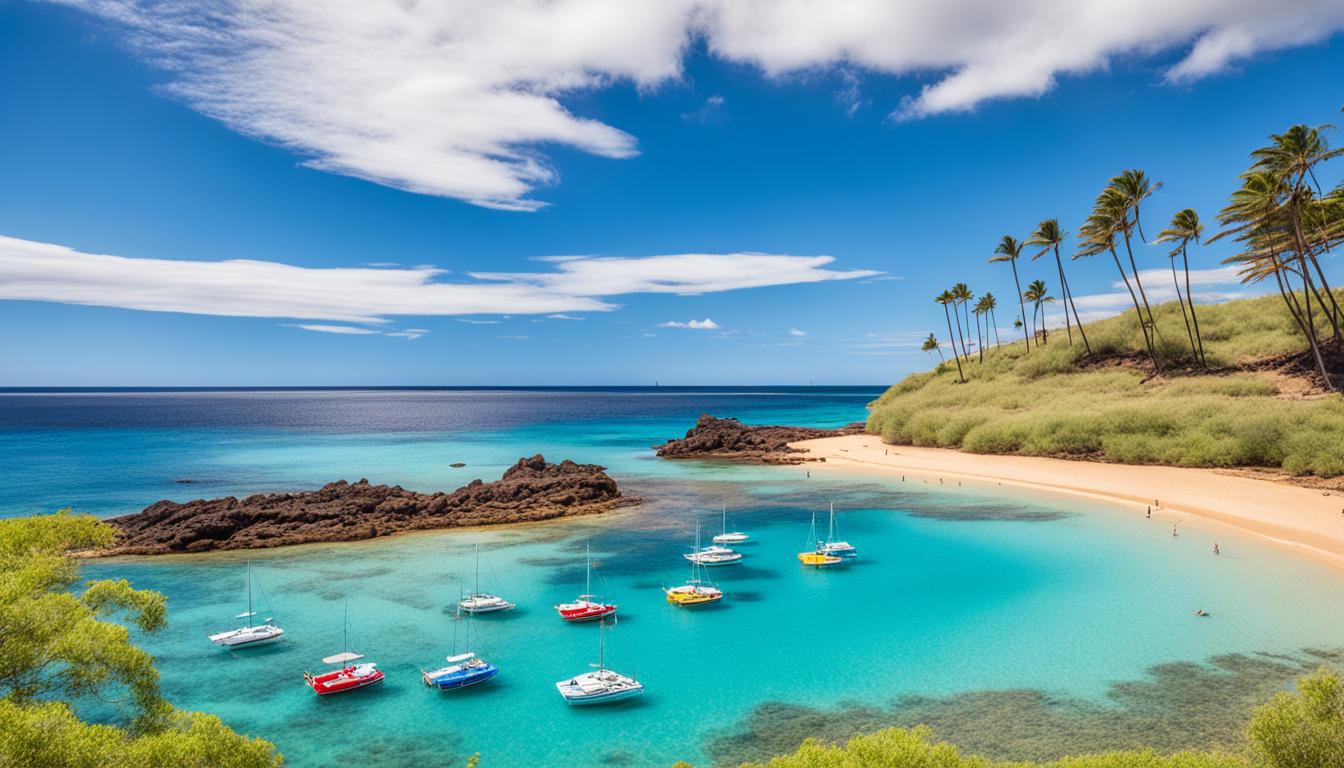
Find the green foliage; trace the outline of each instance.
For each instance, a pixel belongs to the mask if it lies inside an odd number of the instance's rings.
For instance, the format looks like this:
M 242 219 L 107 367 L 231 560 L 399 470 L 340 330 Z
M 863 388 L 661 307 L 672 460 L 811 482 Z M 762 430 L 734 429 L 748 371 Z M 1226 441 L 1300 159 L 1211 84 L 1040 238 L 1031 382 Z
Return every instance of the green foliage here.
M 1344 680 L 1334 671 L 1323 669 L 1316 674 L 1299 680 L 1297 694 L 1280 693 L 1270 702 L 1257 710 L 1248 728 L 1253 754 L 1258 764 L 1270 768 L 1316 768 L 1320 766 L 1344 766 Z
M 1344 475 L 1344 401 L 1335 396 L 1301 396 L 1279 388 L 1293 383 L 1272 373 L 1249 370 L 1203 375 L 1172 374 L 1150 379 L 1140 366 L 1095 364 L 1096 359 L 1142 360 L 1147 348 L 1133 313 L 1086 325 L 1095 357 L 1089 362 L 1080 343 L 1069 345 L 1056 333 L 1048 345 L 1034 347 L 1029 355 L 1021 341 L 986 353 L 984 361 L 965 365 L 966 384 L 958 384 L 955 372 L 944 368 L 912 375 L 889 389 L 874 404 L 867 429 L 891 443 L 956 448 L 979 453 L 1011 453 L 1188 466 L 1268 466 L 1297 474 Z M 1301 334 L 1277 295 L 1198 308 L 1205 350 L 1210 366 L 1233 366 L 1303 351 Z M 1156 350 L 1168 371 L 1193 361 L 1177 303 L 1153 307 L 1159 329 L 1181 329 L 1181 336 L 1159 334 Z
M 1281 693 L 1257 710 L 1247 730 L 1247 747 L 1243 755 L 1184 751 L 1166 756 L 1150 750 L 1109 752 L 1101 754 L 1067 757 L 1047 762 L 1007 762 L 963 755 L 951 744 L 935 741 L 931 729 L 921 726 L 910 729 L 890 728 L 853 738 L 842 746 L 808 739 L 792 754 L 777 757 L 764 764 L 746 763 L 740 768 L 1332 768 L 1344 765 L 1344 681 L 1337 672 L 1326 668 L 1300 679 L 1296 693 Z
M 79 568 L 69 552 L 106 546 L 114 533 L 110 527 L 90 516 L 61 512 L 54 515 L 0 520 L 0 766 L 272 766 L 281 763 L 270 744 L 235 734 L 213 716 L 175 711 L 161 696 L 153 657 L 131 644 L 128 628 L 104 619 L 122 617 L 146 633 L 157 631 L 166 624 L 166 605 L 162 594 L 132 588 L 126 580 L 88 582 L 81 593 L 74 593 Z M 79 720 L 71 706 L 94 698 L 117 705 L 128 726 L 88 725 Z

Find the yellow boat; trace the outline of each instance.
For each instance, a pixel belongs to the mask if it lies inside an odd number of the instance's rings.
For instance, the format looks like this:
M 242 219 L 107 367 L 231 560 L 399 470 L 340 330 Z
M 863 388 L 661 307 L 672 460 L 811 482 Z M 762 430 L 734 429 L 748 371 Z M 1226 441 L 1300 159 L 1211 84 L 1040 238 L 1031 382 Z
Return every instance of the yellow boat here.
M 722 599 L 725 594 L 715 585 L 702 583 L 700 570 L 703 566 L 696 559 L 691 559 L 691 577 L 684 585 L 663 589 L 668 603 L 682 607 L 693 607 L 716 602 Z M 700 528 L 697 524 L 694 552 L 700 552 Z
M 824 567 L 838 564 L 843 562 L 843 558 L 823 551 L 821 542 L 816 536 L 816 515 L 814 511 L 807 546 L 814 547 L 813 550 L 798 553 L 797 558 L 804 566 L 813 567 Z
M 797 555 L 798 559 L 804 566 L 819 567 L 823 567 L 842 563 L 844 558 L 815 551 L 812 552 L 802 552 Z

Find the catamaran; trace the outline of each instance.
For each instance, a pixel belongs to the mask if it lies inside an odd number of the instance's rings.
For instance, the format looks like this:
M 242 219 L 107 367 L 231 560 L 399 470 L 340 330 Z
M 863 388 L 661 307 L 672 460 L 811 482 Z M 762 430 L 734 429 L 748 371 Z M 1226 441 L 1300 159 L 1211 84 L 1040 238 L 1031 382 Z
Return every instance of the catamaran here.
M 611 703 L 642 695 L 645 686 L 632 677 L 626 676 L 605 668 L 604 651 L 604 624 L 599 626 L 599 662 L 594 666 L 595 670 L 577 675 L 567 680 L 557 682 L 555 687 L 568 704 L 578 706 Z
M 672 604 L 684 607 L 691 607 L 716 602 L 723 598 L 723 592 L 718 587 L 711 584 L 704 584 L 699 570 L 704 567 L 699 561 L 691 560 L 691 578 L 683 585 L 671 588 L 664 588 L 667 601 Z M 700 528 L 697 523 L 695 545 L 692 552 L 700 552 Z
M 586 570 L 585 593 L 580 595 L 574 602 L 558 604 L 554 606 L 560 616 L 564 621 L 574 623 L 591 621 L 603 619 L 616 613 L 618 607 L 614 604 L 608 604 L 593 600 L 597 596 L 591 593 L 591 557 L 590 548 L 586 547 Z
M 475 585 L 472 593 L 459 601 L 460 609 L 472 614 L 479 613 L 487 613 L 512 609 L 517 606 L 499 596 L 480 592 L 480 548 L 478 542 L 475 548 Z
M 846 541 L 836 539 L 836 526 L 834 504 L 832 501 L 830 507 L 828 534 L 826 541 L 822 543 L 818 550 L 824 554 L 847 558 L 858 558 L 858 553 L 855 547 Z
M 743 555 L 731 549 L 717 545 L 713 545 L 682 555 L 693 563 L 708 567 L 717 567 L 738 564 L 743 559 Z
M 322 663 L 339 667 L 316 676 L 309 672 L 304 673 L 305 682 L 318 695 L 327 695 L 355 690 L 382 682 L 385 674 L 376 668 L 376 663 L 354 663 L 365 657 L 361 654 L 350 652 L 348 641 L 348 604 L 347 604 L 343 636 L 345 649 L 342 653 L 323 658 Z
M 807 543 L 808 550 L 798 553 L 797 558 L 804 566 L 813 567 L 825 567 L 839 564 L 844 562 L 844 558 L 834 554 L 827 553 L 822 550 L 823 543 L 817 538 L 816 523 L 816 513 L 814 512 L 812 518 L 811 526 Z
M 446 658 L 448 665 L 438 669 L 422 672 L 422 679 L 426 685 L 443 690 L 452 690 L 462 688 L 489 680 L 498 674 L 499 670 L 497 666 L 488 662 L 471 651 L 457 654 L 457 630 L 461 617 L 462 608 L 459 603 L 459 611 L 454 620 L 453 654 Z M 467 622 L 467 641 L 470 646 L 472 618 L 469 612 Z
M 248 560 L 247 567 L 247 610 L 235 616 L 235 618 L 244 620 L 244 627 L 211 635 L 207 638 L 216 645 L 233 650 L 254 647 L 278 641 L 284 635 L 284 630 L 273 623 L 274 619 L 268 616 L 261 625 L 252 625 L 251 619 L 257 615 L 253 608 L 253 579 Z
M 739 544 L 747 542 L 750 539 L 748 534 L 738 531 L 731 532 L 727 530 L 726 513 L 726 505 L 724 505 L 722 515 L 722 532 L 712 537 L 713 544 Z

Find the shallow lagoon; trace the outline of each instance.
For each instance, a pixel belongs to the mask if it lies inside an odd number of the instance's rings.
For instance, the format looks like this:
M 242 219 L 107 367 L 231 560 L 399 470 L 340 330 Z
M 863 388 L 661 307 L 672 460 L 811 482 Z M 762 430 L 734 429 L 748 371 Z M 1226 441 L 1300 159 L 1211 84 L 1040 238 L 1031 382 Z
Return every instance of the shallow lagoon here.
M 1108 504 L 994 488 L 894 482 L 781 469 L 654 461 L 646 445 L 684 430 L 699 409 L 720 411 L 725 404 L 687 401 L 671 413 L 659 403 L 603 420 L 595 413 L 492 430 L 364 431 L 254 424 L 13 426 L 0 437 L 0 454 L 21 468 L 16 506 L 37 503 L 69 477 L 97 511 L 114 511 L 128 488 L 142 495 L 188 475 L 191 495 L 213 495 L 252 482 L 259 489 L 359 475 L 420 488 L 447 487 L 479 475 L 491 479 L 522 452 L 604 463 L 645 506 L 615 515 L 505 530 L 419 534 L 374 542 L 171 559 L 101 561 L 85 567 L 90 577 L 121 576 L 170 596 L 170 627 L 143 643 L 158 656 L 167 693 L 180 706 L 216 712 L 237 728 L 272 739 L 296 766 L 352 760 L 371 765 L 456 764 L 478 750 L 488 765 L 663 765 L 745 757 L 812 732 L 839 736 L 856 727 L 903 721 L 900 696 L 932 697 L 922 712 L 958 736 L 958 719 L 1015 712 L 1041 717 L 1010 690 L 1043 691 L 1050 703 L 1066 702 L 1065 733 L 1093 708 L 1173 709 L 1114 718 L 1113 742 L 1151 737 L 1153 722 L 1180 722 L 1181 712 L 1209 705 L 1194 718 L 1227 723 L 1228 690 L 1273 689 L 1315 660 L 1302 649 L 1344 647 L 1344 578 L 1256 541 L 1233 539 L 1188 521 L 1174 538 L 1169 527 Z M 593 547 L 601 592 L 621 606 L 619 622 L 608 635 L 608 663 L 649 686 L 644 699 L 610 708 L 570 709 L 552 685 L 596 660 L 596 627 L 563 625 L 549 608 L 582 590 L 584 545 Z M 418 673 L 451 652 L 454 602 L 478 540 L 485 549 L 485 586 L 521 604 L 516 612 L 477 619 L 477 649 L 502 666 L 499 678 L 479 688 L 443 694 L 421 685 Z M 745 564 L 711 571 L 728 594 L 722 605 L 692 612 L 667 606 L 659 588 L 686 578 L 685 552 L 697 519 L 715 526 L 718 504 L 728 504 L 734 525 L 753 534 Z M 241 609 L 244 560 L 249 557 L 287 638 L 280 645 L 241 653 L 218 651 L 203 639 Z M 302 672 L 341 647 L 341 614 L 349 601 L 352 645 L 389 673 L 383 688 L 319 701 L 302 685 Z M 860 562 L 836 571 L 804 571 L 795 564 L 812 513 L 836 501 L 844 535 L 861 548 Z M 756 401 L 734 396 L 746 420 L 832 425 L 862 417 L 862 397 Z M 1078 747 L 1056 732 L 1008 749 L 1008 757 Z M 1216 674 L 1197 666 L 1153 667 L 1205 660 L 1242 653 Z M 59 453 L 86 478 L 53 474 L 48 457 Z M 1227 730 L 1201 721 L 1191 739 L 1216 742 Z M 1117 682 L 1156 680 L 1137 694 L 1117 695 Z M 121 462 L 135 468 L 120 487 L 107 481 Z M 25 435 L 42 437 L 26 459 L 15 449 Z M 460 482 L 443 466 L 454 459 L 469 462 Z M 1209 552 L 1216 534 L 1225 554 Z

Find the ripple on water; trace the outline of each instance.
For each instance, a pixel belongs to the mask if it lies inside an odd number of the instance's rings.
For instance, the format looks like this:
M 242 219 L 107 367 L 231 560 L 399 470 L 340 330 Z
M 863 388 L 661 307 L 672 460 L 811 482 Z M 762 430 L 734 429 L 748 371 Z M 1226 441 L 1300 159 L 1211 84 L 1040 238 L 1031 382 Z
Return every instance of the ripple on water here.
M 735 765 L 791 752 L 807 737 L 835 743 L 887 727 L 929 725 L 937 738 L 956 744 L 967 752 L 1004 760 L 1054 760 L 1068 754 L 1148 747 L 1164 752 L 1207 748 L 1238 749 L 1252 709 L 1323 663 L 1344 663 L 1344 650 L 1303 649 L 1298 655 L 1262 653 L 1221 655 L 1204 663 L 1176 662 L 1151 667 L 1148 678 L 1114 683 L 1103 702 L 1059 696 L 1035 689 L 974 691 L 945 697 L 902 697 L 886 707 L 849 704 L 826 710 L 781 702 L 765 702 L 734 727 L 711 735 L 703 747 L 716 765 Z

